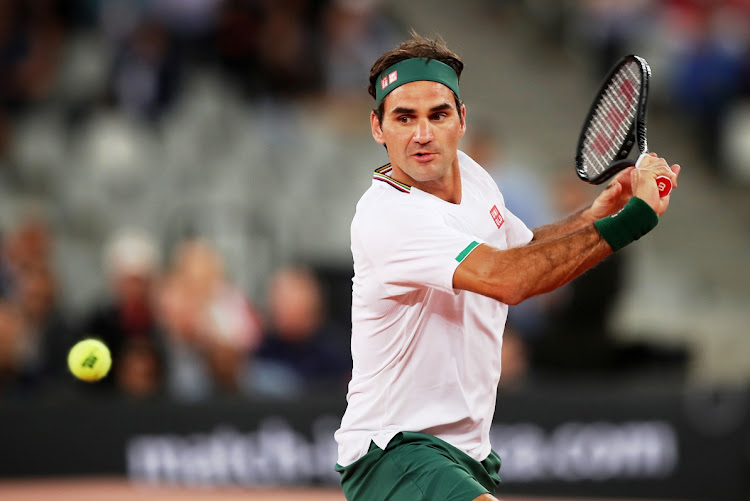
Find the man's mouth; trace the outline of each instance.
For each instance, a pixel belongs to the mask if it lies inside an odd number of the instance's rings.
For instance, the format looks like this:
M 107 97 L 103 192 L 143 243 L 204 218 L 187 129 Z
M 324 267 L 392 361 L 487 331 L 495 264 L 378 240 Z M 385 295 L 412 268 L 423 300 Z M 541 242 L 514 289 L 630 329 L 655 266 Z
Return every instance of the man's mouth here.
M 434 157 L 435 153 L 431 152 L 417 152 L 412 155 L 412 156 L 421 161 L 426 161 L 430 160 Z

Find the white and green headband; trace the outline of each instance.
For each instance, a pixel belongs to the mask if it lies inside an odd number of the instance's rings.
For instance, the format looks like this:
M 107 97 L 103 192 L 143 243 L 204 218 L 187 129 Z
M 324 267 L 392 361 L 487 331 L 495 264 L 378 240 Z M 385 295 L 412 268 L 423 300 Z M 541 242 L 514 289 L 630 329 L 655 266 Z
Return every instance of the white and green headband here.
M 404 84 L 416 81 L 432 81 L 441 83 L 453 91 L 456 97 L 460 99 L 458 80 L 458 76 L 454 69 L 446 64 L 434 59 L 422 58 L 414 58 L 404 60 L 389 67 L 380 75 L 379 80 L 376 84 L 376 107 L 380 106 L 385 97 L 396 88 Z

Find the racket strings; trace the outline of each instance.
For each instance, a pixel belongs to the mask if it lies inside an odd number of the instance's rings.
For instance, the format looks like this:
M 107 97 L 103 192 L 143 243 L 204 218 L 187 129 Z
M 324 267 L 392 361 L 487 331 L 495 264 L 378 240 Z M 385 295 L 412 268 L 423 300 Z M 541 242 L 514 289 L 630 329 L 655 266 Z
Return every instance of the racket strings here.
M 640 97 L 641 75 L 639 66 L 635 63 L 630 63 L 623 66 L 603 92 L 586 131 L 582 158 L 583 162 L 582 166 L 589 176 L 593 177 L 603 172 L 617 156 L 627 139 L 628 134 L 636 117 Z
M 595 171 L 599 172 L 606 168 L 616 156 L 624 143 L 631 126 L 635 118 L 635 107 L 629 106 L 621 92 L 617 90 L 627 80 L 621 75 L 617 75 L 617 77 L 608 88 L 600 102 L 592 122 L 592 128 L 588 135 L 591 142 L 590 148 L 595 148 L 599 154 L 590 155 Z

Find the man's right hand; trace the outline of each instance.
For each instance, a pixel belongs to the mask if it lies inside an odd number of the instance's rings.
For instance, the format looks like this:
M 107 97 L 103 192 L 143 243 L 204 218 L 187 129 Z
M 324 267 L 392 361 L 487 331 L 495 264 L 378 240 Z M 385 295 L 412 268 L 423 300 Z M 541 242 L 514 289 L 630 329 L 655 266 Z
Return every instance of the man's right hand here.
M 660 217 L 666 211 L 670 201 L 670 194 L 662 198 L 659 194 L 658 184 L 656 180 L 657 176 L 666 176 L 672 181 L 673 187 L 677 187 L 677 179 L 681 168 L 677 163 L 670 167 L 664 158 L 658 157 L 656 153 L 653 153 L 643 158 L 640 165 L 632 171 L 630 176 L 632 195 L 644 200 Z

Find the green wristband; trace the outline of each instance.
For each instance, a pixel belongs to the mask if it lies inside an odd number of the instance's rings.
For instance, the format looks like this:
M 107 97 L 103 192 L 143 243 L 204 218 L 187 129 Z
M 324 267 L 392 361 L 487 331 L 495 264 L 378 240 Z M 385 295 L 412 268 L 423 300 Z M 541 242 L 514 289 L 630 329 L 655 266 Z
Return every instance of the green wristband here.
M 613 251 L 617 251 L 643 236 L 655 227 L 658 222 L 658 215 L 646 202 L 639 198 L 633 196 L 619 212 L 595 221 L 594 225 L 604 239 L 611 247 Z

